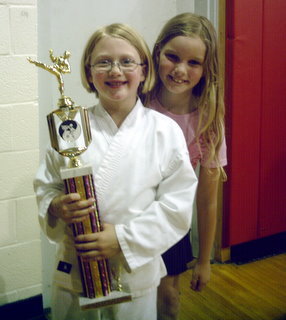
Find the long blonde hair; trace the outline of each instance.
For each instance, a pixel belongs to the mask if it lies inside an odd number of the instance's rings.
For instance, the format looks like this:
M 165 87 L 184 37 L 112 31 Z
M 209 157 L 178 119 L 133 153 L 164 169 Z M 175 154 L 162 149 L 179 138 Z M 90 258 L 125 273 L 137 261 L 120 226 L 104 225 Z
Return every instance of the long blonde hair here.
M 89 81 L 90 77 L 91 59 L 92 52 L 99 41 L 106 36 L 122 39 L 130 43 L 137 51 L 144 66 L 145 79 L 140 85 L 138 89 L 138 94 L 144 104 L 146 98 L 146 94 L 153 88 L 155 79 L 153 63 L 150 51 L 145 41 L 141 35 L 129 26 L 125 24 L 119 23 L 114 23 L 103 27 L 94 32 L 88 41 L 84 50 L 81 61 L 81 77 L 82 83 L 85 89 L 89 92 L 94 92 L 98 96 L 97 91 L 92 82 Z
M 174 17 L 167 22 L 161 31 L 155 43 L 152 55 L 155 67 L 155 85 L 150 95 L 153 100 L 158 94 L 162 85 L 159 75 L 159 67 L 158 58 L 162 49 L 169 41 L 178 36 L 191 37 L 199 37 L 204 43 L 206 47 L 206 53 L 203 65 L 204 72 L 202 77 L 197 85 L 193 89 L 193 94 L 198 100 L 198 106 L 197 108 L 199 116 L 198 126 L 196 129 L 196 136 L 197 142 L 202 139 L 208 150 L 208 158 L 207 163 L 215 161 L 221 172 L 224 180 L 226 179 L 226 175 L 218 159 L 218 153 L 224 138 L 224 115 L 225 111 L 224 104 L 224 97 L 223 82 L 220 75 L 218 55 L 218 44 L 216 32 L 211 22 L 205 17 L 190 13 L 183 13 Z

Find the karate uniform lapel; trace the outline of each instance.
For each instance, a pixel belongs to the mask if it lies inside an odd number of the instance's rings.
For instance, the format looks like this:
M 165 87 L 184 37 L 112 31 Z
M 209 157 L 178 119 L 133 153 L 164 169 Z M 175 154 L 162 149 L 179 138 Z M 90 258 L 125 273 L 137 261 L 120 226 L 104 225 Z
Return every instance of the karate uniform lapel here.
M 143 112 L 144 108 L 140 100 L 138 99 L 137 103 L 121 125 L 119 129 L 105 110 L 100 110 L 100 112 L 106 112 L 106 113 L 103 117 L 96 120 L 99 127 L 102 131 L 102 134 L 109 144 L 109 146 L 101 161 L 94 178 L 96 186 L 98 199 L 101 204 L 106 192 L 110 192 L 110 187 L 112 184 L 113 179 L 116 175 L 121 174 L 120 169 L 120 162 L 127 151 L 136 139 L 136 135 L 140 134 L 143 131 L 137 127 L 142 125 Z

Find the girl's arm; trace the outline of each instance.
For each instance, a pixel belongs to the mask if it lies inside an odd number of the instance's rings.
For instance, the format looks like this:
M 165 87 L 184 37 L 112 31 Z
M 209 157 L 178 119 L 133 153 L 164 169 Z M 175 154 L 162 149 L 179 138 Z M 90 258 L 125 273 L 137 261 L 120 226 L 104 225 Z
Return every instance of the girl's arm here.
M 199 255 L 198 260 L 194 268 L 191 284 L 191 288 L 196 291 L 201 291 L 206 285 L 210 278 L 210 258 L 215 236 L 217 215 L 217 197 L 219 182 L 219 169 L 215 168 L 211 169 L 207 168 L 201 166 L 197 194 L 197 209 L 198 223 L 199 245 Z

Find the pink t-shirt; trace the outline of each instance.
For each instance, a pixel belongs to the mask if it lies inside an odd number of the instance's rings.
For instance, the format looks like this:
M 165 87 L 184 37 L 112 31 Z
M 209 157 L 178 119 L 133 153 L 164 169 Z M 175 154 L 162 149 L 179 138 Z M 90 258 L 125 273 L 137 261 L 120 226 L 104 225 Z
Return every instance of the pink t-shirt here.
M 199 145 L 196 141 L 195 136 L 195 130 L 198 124 L 198 112 L 196 111 L 187 114 L 179 115 L 171 113 L 162 106 L 157 99 L 151 101 L 149 107 L 171 118 L 176 121 L 181 128 L 184 134 L 187 143 L 191 162 L 194 169 L 199 162 L 203 167 L 214 168 L 218 165 L 214 162 L 210 162 L 208 165 L 206 164 L 208 155 L 207 154 L 207 149 L 202 140 L 203 139 L 199 139 Z M 225 137 L 219 151 L 218 159 L 222 167 L 227 164 L 226 147 Z

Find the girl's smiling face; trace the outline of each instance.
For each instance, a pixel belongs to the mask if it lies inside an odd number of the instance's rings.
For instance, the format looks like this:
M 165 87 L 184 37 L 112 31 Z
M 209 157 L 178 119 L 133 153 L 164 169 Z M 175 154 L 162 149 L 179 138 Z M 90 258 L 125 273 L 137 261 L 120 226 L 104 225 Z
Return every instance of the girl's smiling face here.
M 191 94 L 194 87 L 199 83 L 204 71 L 203 67 L 206 51 L 206 47 L 202 40 L 198 37 L 193 37 L 177 36 L 166 43 L 160 52 L 159 57 L 159 75 L 163 85 L 162 90 L 166 90 L 174 94 Z
M 128 41 L 121 39 L 108 36 L 104 36 L 96 45 L 92 53 L 90 63 L 91 61 L 90 80 L 98 91 L 98 96 L 103 106 L 113 105 L 120 102 L 123 102 L 127 105 L 133 107 L 136 100 L 138 87 L 141 82 L 145 80 L 144 67 L 139 65 L 132 71 L 126 72 L 122 71 L 118 65 L 118 62 L 127 60 L 131 60 L 141 64 L 141 60 L 138 52 Z M 92 65 L 102 61 L 116 62 L 109 71 L 99 72 Z

